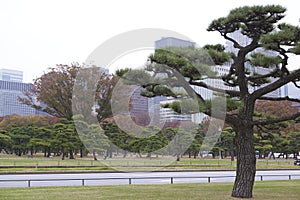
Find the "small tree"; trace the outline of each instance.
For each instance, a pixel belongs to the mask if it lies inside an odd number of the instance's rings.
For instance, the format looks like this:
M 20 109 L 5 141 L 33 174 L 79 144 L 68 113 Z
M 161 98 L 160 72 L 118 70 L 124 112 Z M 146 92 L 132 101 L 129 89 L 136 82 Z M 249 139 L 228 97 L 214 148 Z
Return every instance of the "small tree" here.
M 12 141 L 11 137 L 7 135 L 5 130 L 1 130 L 0 128 L 0 147 L 1 151 L 2 149 L 7 153 L 8 153 L 8 149 L 10 149 L 12 145 Z
M 75 127 L 73 121 L 70 121 L 65 119 L 61 119 L 61 121 L 53 126 L 53 129 L 54 137 L 52 141 L 51 140 L 52 144 L 58 148 L 62 155 L 62 159 L 63 161 L 68 154 L 69 152 L 69 157 L 70 159 L 74 159 L 74 151 L 75 149 L 79 149 L 81 146 L 81 142 L 75 129 Z
M 295 132 L 291 133 L 288 137 L 290 141 L 289 146 L 290 153 L 293 153 L 295 158 L 297 157 L 297 155 L 300 151 L 300 132 Z
M 88 131 L 86 135 L 87 138 L 83 140 L 87 148 L 92 151 L 93 156 L 94 160 L 97 160 L 96 153 L 97 152 L 104 154 L 107 149 L 109 146 L 109 142 L 108 138 L 104 135 L 104 130 L 101 129 L 98 124 L 93 124 L 95 125 L 91 125 L 88 127 Z M 106 156 L 108 155 L 104 155 L 104 157 Z
M 78 72 L 81 66 L 77 64 L 72 64 L 71 66 L 65 65 L 59 65 L 55 68 L 50 68 L 48 72 L 43 75 L 35 80 L 33 89 L 31 91 L 25 92 L 26 98 L 18 98 L 21 102 L 30 106 L 36 109 L 43 111 L 52 115 L 60 118 L 72 119 L 72 92 L 75 80 Z

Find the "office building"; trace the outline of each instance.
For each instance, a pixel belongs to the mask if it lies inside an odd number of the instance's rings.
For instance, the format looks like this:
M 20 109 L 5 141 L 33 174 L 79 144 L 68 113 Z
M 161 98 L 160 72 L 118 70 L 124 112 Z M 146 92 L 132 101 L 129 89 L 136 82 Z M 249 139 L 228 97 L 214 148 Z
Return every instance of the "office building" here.
M 299 87 L 298 89 L 294 84 L 295 83 L 289 83 L 288 86 L 288 96 L 291 98 L 296 99 L 300 99 Z M 300 111 L 300 103 L 296 102 L 292 102 L 292 106 L 296 108 Z M 297 82 L 298 85 L 300 85 L 300 82 Z
M 23 83 L 23 73 L 22 71 L 6 69 L 0 69 L 0 114 L 1 118 L 3 116 L 15 114 L 23 115 L 33 114 L 48 115 L 48 114 L 37 110 L 31 107 L 20 102 L 18 99 L 20 96 L 21 98 L 25 97 L 24 92 L 29 91 L 34 87 L 33 84 L 29 84 Z
M 180 39 L 179 38 L 169 37 L 163 37 L 159 40 L 155 41 L 155 49 L 170 47 L 195 47 L 195 44 L 197 43 L 189 41 Z
M 0 80 L 14 82 L 18 82 L 22 83 L 23 81 L 23 73 L 22 71 L 6 69 L 0 69 Z
M 168 108 L 161 108 L 160 111 L 160 122 L 164 124 L 164 123 L 171 122 L 182 122 L 186 121 L 188 122 L 192 121 L 192 115 L 190 114 L 179 114 L 173 111 L 172 109 Z M 171 103 L 175 101 L 175 99 L 168 97 L 167 98 L 167 99 L 163 101 L 160 101 L 160 104 L 167 104 Z
M 29 91 L 34 86 L 31 84 L 27 84 L 18 82 L 6 81 L 0 80 L 0 116 L 3 116 L 15 114 L 23 115 L 34 114 L 42 114 L 42 113 L 31 107 L 20 102 L 19 103 L 18 97 L 24 97 L 26 96 L 22 93 L 25 91 Z
M 141 95 L 142 87 L 132 86 L 133 87 L 133 91 L 130 97 L 129 104 L 129 109 L 130 115 L 133 121 L 138 125 L 145 126 L 149 124 L 150 122 L 150 118 L 148 110 L 148 98 Z
M 156 96 L 158 97 L 149 98 L 148 102 L 149 110 L 149 114 L 151 117 L 151 124 L 157 125 L 159 124 L 163 124 L 167 122 L 177 121 L 191 121 L 192 118 L 191 115 L 182 115 L 175 112 L 170 109 L 166 108 L 163 108 L 159 105 L 166 103 L 170 103 L 168 102 L 174 101 L 174 99 L 165 97 L 166 96 Z M 171 37 L 163 37 L 159 40 L 155 41 L 155 49 L 170 47 L 195 47 L 196 42 L 193 42 L 177 38 Z M 159 75 L 157 76 L 161 76 L 163 75 Z

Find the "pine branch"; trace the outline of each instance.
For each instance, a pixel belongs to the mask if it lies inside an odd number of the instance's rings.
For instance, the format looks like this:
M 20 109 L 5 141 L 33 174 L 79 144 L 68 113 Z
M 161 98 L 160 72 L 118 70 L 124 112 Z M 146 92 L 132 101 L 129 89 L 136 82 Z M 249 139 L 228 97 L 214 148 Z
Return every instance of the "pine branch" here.
M 190 84 L 196 86 L 197 86 L 211 90 L 215 92 L 218 92 L 227 94 L 232 97 L 238 97 L 240 96 L 240 92 L 239 91 L 231 90 L 226 90 L 214 87 L 211 86 L 203 82 L 199 82 L 189 81 Z
M 295 87 L 299 88 L 300 90 L 300 85 L 298 85 L 296 81 L 292 81 Z
M 300 103 L 300 99 L 290 98 L 289 96 L 283 97 L 279 97 L 275 98 L 271 97 L 267 97 L 263 96 L 264 97 L 260 97 L 259 100 L 263 100 L 276 101 L 285 101 L 285 100 L 287 101 L 296 102 Z
M 225 120 L 226 123 L 232 124 L 238 120 L 238 118 L 236 114 L 231 114 L 217 110 L 214 110 L 213 114 L 211 111 L 211 109 L 209 109 L 202 112 L 203 113 L 211 117 L 221 120 Z
M 228 36 L 227 37 L 227 33 L 223 33 L 220 31 L 219 31 L 224 38 L 232 42 L 234 47 L 235 48 L 240 49 L 244 47 L 240 45 L 237 41 L 232 38 Z
M 240 49 L 238 55 L 238 59 L 235 59 L 233 64 L 232 66 L 236 69 L 236 73 L 238 84 L 240 91 L 241 96 L 242 98 L 249 95 L 249 90 L 248 85 L 246 79 L 245 65 L 244 61 L 246 57 L 247 54 L 252 51 L 261 46 L 258 43 L 258 38 L 253 38 L 252 42 L 248 45 Z
M 254 120 L 252 124 L 255 125 L 266 125 L 270 124 L 277 123 L 290 120 L 293 120 L 299 117 L 300 117 L 300 112 L 297 113 L 293 115 L 284 117 L 269 119 L 258 120 Z
M 287 75 L 283 78 L 281 78 L 274 82 L 269 84 L 266 86 L 259 89 L 255 91 L 251 94 L 251 98 L 256 99 L 260 98 L 264 95 L 277 89 L 286 84 L 290 82 L 292 82 L 299 79 L 300 75 L 300 69 L 298 69 Z
M 267 74 L 260 75 L 256 75 L 247 77 L 247 80 L 252 81 L 263 79 L 271 77 L 276 77 L 277 73 L 278 75 L 278 71 L 277 69 Z

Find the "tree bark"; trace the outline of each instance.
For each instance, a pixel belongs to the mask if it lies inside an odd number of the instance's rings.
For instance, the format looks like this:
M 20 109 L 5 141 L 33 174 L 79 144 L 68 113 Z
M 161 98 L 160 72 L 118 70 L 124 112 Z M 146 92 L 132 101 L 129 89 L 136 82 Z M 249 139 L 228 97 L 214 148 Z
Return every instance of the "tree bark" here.
M 65 158 L 65 155 L 64 148 L 62 148 L 62 160 L 66 159 Z
M 19 156 L 22 156 L 22 152 L 19 148 L 18 151 L 17 155 Z
M 194 158 L 195 160 L 197 156 L 197 152 L 194 152 Z
M 96 153 L 93 149 L 92 155 L 93 153 L 93 158 L 96 162 L 97 160 Z
M 51 155 L 51 150 L 49 146 L 47 149 L 48 154 L 47 152 L 47 157 L 50 157 Z
M 151 152 L 148 152 L 147 154 L 147 158 L 151 158 Z
M 83 158 L 83 150 L 84 149 L 80 148 L 80 158 Z
M 175 155 L 177 156 L 176 161 L 180 161 L 180 154 Z
M 237 164 L 236 177 L 234 185 L 232 192 L 232 197 L 248 198 L 252 198 L 253 186 L 255 178 L 256 168 L 256 163 L 254 143 L 253 129 L 251 125 L 246 125 L 242 126 L 236 127 L 236 131 L 237 155 Z
M 231 161 L 234 161 L 235 153 L 234 152 L 233 145 L 231 142 L 230 149 L 230 153 Z
M 70 152 L 70 156 L 69 159 L 75 159 L 73 150 L 70 150 L 69 154 Z

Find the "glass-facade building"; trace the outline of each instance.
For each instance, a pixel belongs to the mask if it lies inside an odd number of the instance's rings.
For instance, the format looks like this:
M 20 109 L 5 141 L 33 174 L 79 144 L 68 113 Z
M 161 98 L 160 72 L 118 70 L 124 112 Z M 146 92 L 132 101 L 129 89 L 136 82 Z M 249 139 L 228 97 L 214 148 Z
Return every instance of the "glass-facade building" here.
M 33 108 L 20 102 L 18 99 L 20 97 L 24 97 L 26 96 L 22 93 L 25 91 L 29 91 L 34 86 L 31 84 L 24 84 L 26 83 L 8 81 L 0 80 L 0 116 L 4 116 L 14 114 L 24 115 L 33 114 L 41 114 L 40 112 Z
M 22 83 L 23 81 L 23 73 L 22 71 L 6 69 L 0 69 L 0 80 L 7 81 L 15 82 L 19 82 Z

